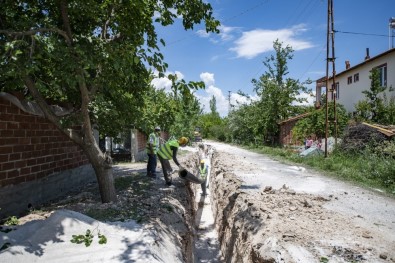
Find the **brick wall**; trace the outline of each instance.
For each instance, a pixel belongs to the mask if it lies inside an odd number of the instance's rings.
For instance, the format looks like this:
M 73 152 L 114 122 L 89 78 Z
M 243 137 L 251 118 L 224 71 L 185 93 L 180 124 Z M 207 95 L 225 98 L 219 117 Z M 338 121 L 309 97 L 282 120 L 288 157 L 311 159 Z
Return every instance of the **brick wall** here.
M 92 179 L 92 174 L 89 162 L 81 149 L 41 116 L 34 115 L 30 113 L 25 112 L 3 97 L 0 97 L 0 209 L 0 218 L 2 213 L 14 211 L 13 207 L 5 207 L 11 204 L 6 202 L 9 199 L 20 199 L 13 194 L 16 191 L 19 196 L 23 196 L 26 203 L 22 206 L 24 208 L 49 200 L 39 200 L 40 196 L 46 199 L 56 197 L 49 193 L 56 195 L 67 192 L 68 185 L 74 188 L 74 182 L 82 183 L 81 178 L 71 181 L 76 176 L 74 170 L 79 174 L 84 170 L 87 178 Z M 29 185 L 35 185 L 37 191 L 30 192 Z M 37 184 L 42 186 L 46 184 L 52 189 L 47 189 L 44 187 L 37 188 Z M 23 194 L 18 190 L 23 189 Z M 62 179 L 56 177 L 63 176 Z M 20 209 L 15 210 L 17 213 Z M 87 170 L 85 166 L 89 166 Z M 63 179 L 65 182 L 61 183 Z
M 148 139 L 148 135 L 139 130 L 137 130 L 135 131 L 136 135 L 137 151 L 136 150 L 135 157 L 135 161 L 142 161 L 147 160 L 146 148 L 146 144 Z M 167 132 L 162 131 L 160 137 L 165 140 L 167 141 L 169 138 L 169 133 Z
M 42 117 L 29 114 L 24 112 L 10 102 L 0 98 L 0 186 L 4 186 L 12 184 L 17 184 L 42 178 L 50 174 L 74 168 L 88 163 L 87 159 L 80 148 L 72 142 L 52 125 Z
M 292 129 L 295 125 L 298 120 L 294 120 L 285 123 L 280 126 L 280 143 L 281 145 L 300 144 L 300 142 L 296 141 L 295 140 L 292 136 Z
M 288 119 L 279 123 L 280 129 L 280 136 L 279 141 L 281 145 L 303 145 L 303 142 L 297 141 L 294 137 L 293 139 L 292 130 L 293 128 L 299 120 L 304 118 L 310 115 L 312 113 L 305 113 Z
M 148 137 L 148 136 L 139 130 L 137 132 L 137 138 L 138 152 L 146 151 L 145 150 L 147 141 Z

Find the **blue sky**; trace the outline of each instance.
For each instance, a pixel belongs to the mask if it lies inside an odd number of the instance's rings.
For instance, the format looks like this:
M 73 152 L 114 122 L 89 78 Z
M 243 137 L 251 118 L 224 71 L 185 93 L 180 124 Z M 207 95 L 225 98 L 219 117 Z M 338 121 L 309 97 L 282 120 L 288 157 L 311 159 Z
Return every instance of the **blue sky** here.
M 206 34 L 201 25 L 197 25 L 193 30 L 185 31 L 179 21 L 169 27 L 159 28 L 159 34 L 166 42 L 166 46 L 161 48 L 166 61 L 169 65 L 168 71 L 188 81 L 204 81 L 206 85 L 205 90 L 200 90 L 195 93 L 204 108 L 205 113 L 209 111 L 208 103 L 213 94 L 216 98 L 217 109 L 221 116 L 226 116 L 228 112 L 228 96 L 230 91 L 232 103 L 243 100 L 237 93 L 238 89 L 254 97 L 253 87 L 251 80 L 260 76 L 266 71 L 262 61 L 273 53 L 273 41 L 277 39 L 294 49 L 294 58 L 288 63 L 289 77 L 303 81 L 310 79 L 314 81 L 319 78 L 325 76 L 326 61 L 327 0 L 215 0 L 209 1 L 213 8 L 215 16 L 221 23 L 220 34 Z M 335 34 L 336 71 L 339 73 L 345 69 L 345 60 L 350 61 L 351 67 L 363 61 L 368 47 L 371 58 L 389 49 L 389 19 L 395 16 L 395 0 L 333 0 L 334 10 L 334 29 L 341 32 Z M 157 79 L 152 83 L 159 88 L 169 88 L 169 81 L 165 79 Z M 315 88 L 315 82 L 308 87 Z M 315 99 L 310 98 L 310 103 Z

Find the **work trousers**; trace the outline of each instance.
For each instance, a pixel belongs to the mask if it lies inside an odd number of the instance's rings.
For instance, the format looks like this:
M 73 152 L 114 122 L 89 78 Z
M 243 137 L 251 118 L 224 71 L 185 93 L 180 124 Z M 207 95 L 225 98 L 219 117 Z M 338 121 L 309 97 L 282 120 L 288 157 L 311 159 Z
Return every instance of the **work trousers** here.
M 206 190 L 207 192 L 207 183 L 206 185 L 207 181 L 207 177 L 205 177 L 204 181 L 201 185 L 202 193 L 202 195 L 206 195 L 207 194 Z
M 166 183 L 171 183 L 172 181 L 171 175 L 172 171 L 172 169 L 169 160 L 165 159 L 164 159 L 159 155 L 158 155 L 162 168 L 163 173 Z
M 156 176 L 157 157 L 157 155 L 155 154 L 146 154 L 148 155 L 147 172 L 147 176 L 152 176 L 152 177 Z

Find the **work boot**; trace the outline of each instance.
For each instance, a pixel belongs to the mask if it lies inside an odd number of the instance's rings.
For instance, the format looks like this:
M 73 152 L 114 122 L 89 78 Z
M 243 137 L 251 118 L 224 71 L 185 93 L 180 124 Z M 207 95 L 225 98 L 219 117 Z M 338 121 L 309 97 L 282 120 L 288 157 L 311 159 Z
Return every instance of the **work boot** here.
M 166 182 L 167 187 L 168 186 L 171 186 L 172 184 L 172 180 L 170 177 L 170 180 Z

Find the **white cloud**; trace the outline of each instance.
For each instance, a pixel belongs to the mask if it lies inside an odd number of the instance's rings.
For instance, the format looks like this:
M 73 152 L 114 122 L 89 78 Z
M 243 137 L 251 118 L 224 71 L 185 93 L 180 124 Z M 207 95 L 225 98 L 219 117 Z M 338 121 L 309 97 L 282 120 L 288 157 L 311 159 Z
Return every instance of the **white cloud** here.
M 219 116 L 223 116 L 227 115 L 228 111 L 228 101 L 226 97 L 224 95 L 221 89 L 218 88 L 213 85 L 209 85 L 205 90 L 205 94 L 203 95 L 196 95 L 196 96 L 200 102 L 203 108 L 203 112 L 208 113 L 210 112 L 210 108 L 209 103 L 213 96 L 214 96 L 216 100 L 216 104 L 217 112 L 221 115 Z
M 206 89 L 201 91 L 200 94 L 195 93 L 195 95 L 201 104 L 204 113 L 210 113 L 210 103 L 209 103 L 213 96 L 214 96 L 216 100 L 216 104 L 217 112 L 223 117 L 228 114 L 229 106 L 229 94 L 224 94 L 222 90 L 215 86 L 215 78 L 213 73 L 205 72 L 200 73 L 200 79 L 205 83 Z M 256 96 L 249 99 L 244 96 L 240 95 L 236 93 L 231 93 L 230 98 L 230 104 L 237 107 L 240 104 L 249 104 L 253 100 L 257 100 Z M 164 89 L 168 92 L 171 92 L 171 81 L 166 77 L 161 78 L 154 78 L 151 83 L 158 89 Z M 183 79 L 184 75 L 178 71 L 165 73 L 167 77 L 170 74 L 176 74 L 179 79 Z
M 170 74 L 174 75 L 175 74 L 179 80 L 184 78 L 184 76 L 180 71 L 177 71 L 173 72 L 168 72 L 165 74 L 166 76 L 161 78 L 157 77 L 152 80 L 151 83 L 156 89 L 165 89 L 166 92 L 171 92 L 171 88 L 172 84 L 171 80 L 169 80 L 167 76 Z M 154 76 L 158 76 L 158 72 L 154 72 Z
M 234 37 L 233 32 L 239 29 L 238 27 L 230 27 L 222 25 L 219 27 L 218 28 L 220 32 L 218 34 L 222 41 L 228 41 L 233 39 Z M 200 37 L 205 38 L 209 38 L 212 34 L 210 33 L 208 33 L 204 30 L 199 30 L 195 33 Z M 218 39 L 215 39 L 216 34 L 213 34 L 213 38 L 210 38 L 210 41 L 214 43 L 218 43 L 219 42 Z
M 215 81 L 214 78 L 214 74 L 212 73 L 204 72 L 200 74 L 200 79 L 204 82 L 206 86 L 209 86 L 214 85 Z
M 200 102 L 203 108 L 203 112 L 208 113 L 210 112 L 210 101 L 214 95 L 216 100 L 216 104 L 217 112 L 223 117 L 228 114 L 229 106 L 229 94 L 224 94 L 222 90 L 215 86 L 215 79 L 213 73 L 204 72 L 200 74 L 201 80 L 206 84 L 206 88 L 201 95 L 196 94 L 196 96 Z M 248 99 L 244 96 L 240 95 L 236 93 L 230 93 L 230 104 L 236 107 L 241 104 L 248 104 L 252 101 L 257 99 L 256 96 Z
M 167 77 L 162 77 L 164 78 L 156 78 L 151 81 L 151 84 L 157 89 L 161 89 L 170 90 L 171 88 L 172 83 L 171 82 Z
M 195 33 L 197 33 L 197 35 L 203 38 L 207 38 L 211 35 L 209 33 L 204 30 L 199 30 Z
M 238 57 L 243 57 L 249 59 L 253 58 L 262 53 L 270 51 L 273 49 L 273 43 L 277 38 L 279 41 L 284 43 L 284 46 L 289 45 L 295 50 L 300 50 L 309 48 L 313 47 L 312 43 L 307 41 L 295 38 L 296 36 L 302 32 L 307 31 L 306 27 L 302 24 L 288 29 L 272 30 L 257 29 L 252 31 L 244 32 L 240 38 L 235 41 L 236 46 L 229 50 L 236 52 Z
M 307 99 L 307 102 L 300 103 L 298 102 L 293 102 L 293 105 L 303 106 L 302 105 L 306 106 L 310 106 L 314 105 L 315 99 L 315 92 L 316 91 L 312 90 L 312 95 L 305 93 L 298 95 L 297 98 L 303 98 Z
M 234 37 L 231 33 L 238 29 L 238 27 L 229 27 L 222 25 L 219 28 L 220 32 L 220 36 L 223 41 L 228 41 L 234 38 Z

